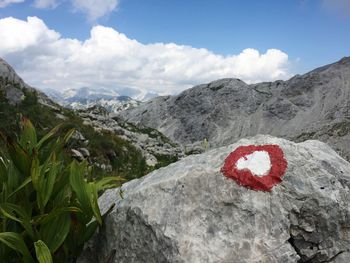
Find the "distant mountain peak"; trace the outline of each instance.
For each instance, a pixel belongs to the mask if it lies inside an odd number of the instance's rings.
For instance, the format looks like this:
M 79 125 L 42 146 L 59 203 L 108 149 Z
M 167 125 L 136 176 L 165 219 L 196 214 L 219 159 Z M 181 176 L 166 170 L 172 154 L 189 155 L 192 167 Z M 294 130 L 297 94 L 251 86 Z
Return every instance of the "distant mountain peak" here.
M 119 93 L 112 89 L 100 88 L 102 89 L 97 88 L 81 87 L 83 88 L 61 91 L 63 92 L 52 90 L 46 90 L 46 92 L 50 98 L 63 106 L 70 108 L 79 110 L 83 109 L 87 109 L 96 106 L 100 106 L 105 108 L 108 112 L 112 113 L 116 113 L 139 105 L 140 101 L 135 100 L 128 96 L 123 96 L 119 94 Z

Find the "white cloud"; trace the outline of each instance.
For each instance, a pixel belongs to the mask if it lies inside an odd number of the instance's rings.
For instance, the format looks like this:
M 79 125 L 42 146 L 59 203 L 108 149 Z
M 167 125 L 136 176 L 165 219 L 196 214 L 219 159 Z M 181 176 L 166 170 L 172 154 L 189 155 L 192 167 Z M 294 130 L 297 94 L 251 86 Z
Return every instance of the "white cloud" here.
M 0 8 L 3 8 L 11 4 L 17 3 L 21 3 L 25 1 L 26 0 L 0 0 Z
M 289 62 L 287 54 L 277 49 L 269 49 L 264 54 L 254 49 L 246 49 L 237 55 L 224 56 L 216 54 L 206 49 L 201 49 L 170 43 L 143 44 L 124 35 L 109 27 L 97 26 L 93 27 L 89 38 L 84 41 L 80 41 L 61 37 L 60 34 L 48 28 L 43 21 L 35 17 L 29 17 L 26 21 L 10 18 L 0 19 L 0 56 L 4 58 L 15 67 L 26 81 L 35 87 L 61 89 L 78 88 L 83 86 L 113 88 L 117 87 L 121 89 L 127 87 L 139 89 L 142 93 L 153 92 L 163 95 L 177 93 L 194 85 L 226 77 L 235 77 L 240 78 L 249 83 L 279 79 L 284 79 L 290 76 L 288 69 Z
M 82 13 L 87 16 L 88 20 L 92 21 L 96 21 L 97 19 L 107 15 L 114 11 L 118 7 L 119 0 L 70 0 L 73 7 L 73 11 Z M 63 0 L 34 0 L 33 7 L 41 9 L 53 9 L 57 7 Z M 26 1 L 24 0 L 4 0 L 7 1 Z M 2 1 L 0 0 L 0 5 Z
M 11 17 L 7 17 L 9 18 L 0 19 L 0 37 L 1 41 L 0 46 L 0 54 L 12 53 L 25 51 L 28 48 L 33 47 L 37 47 L 43 43 L 48 43 L 57 41 L 61 37 L 58 33 L 52 30 L 48 29 L 44 22 L 36 17 L 28 17 L 26 21 L 21 20 Z
M 44 9 L 52 9 L 56 8 L 59 4 L 60 3 L 56 0 L 35 0 L 33 4 L 35 8 Z
M 118 0 L 72 0 L 72 3 L 76 11 L 82 12 L 82 13 L 86 14 L 89 20 L 93 21 L 110 13 L 117 8 L 118 2 Z
M 348 0 L 322 0 L 323 2 L 323 6 L 329 10 L 339 12 L 345 15 L 350 16 L 350 1 Z

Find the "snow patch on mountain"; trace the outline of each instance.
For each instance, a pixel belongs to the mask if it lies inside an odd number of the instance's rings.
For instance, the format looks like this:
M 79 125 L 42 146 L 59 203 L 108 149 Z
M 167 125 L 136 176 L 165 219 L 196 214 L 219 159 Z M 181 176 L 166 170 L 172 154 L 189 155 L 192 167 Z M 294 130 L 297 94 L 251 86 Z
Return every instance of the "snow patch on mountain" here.
M 117 113 L 122 111 L 133 107 L 137 107 L 141 102 L 128 96 L 123 96 L 119 94 L 119 93 L 112 89 L 98 88 L 100 89 L 94 88 L 83 87 L 78 89 L 66 90 L 62 92 L 54 90 L 46 90 L 45 93 L 55 101 L 63 106 L 70 108 L 79 110 L 84 109 L 90 108 L 96 106 L 101 106 L 105 108 L 108 112 L 113 113 Z

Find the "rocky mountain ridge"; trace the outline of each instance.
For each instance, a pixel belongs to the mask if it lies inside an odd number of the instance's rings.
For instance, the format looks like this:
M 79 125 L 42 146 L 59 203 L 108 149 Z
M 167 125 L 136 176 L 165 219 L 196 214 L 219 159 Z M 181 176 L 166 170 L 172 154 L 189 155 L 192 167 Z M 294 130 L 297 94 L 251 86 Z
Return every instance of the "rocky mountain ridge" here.
M 50 98 L 61 105 L 75 110 L 79 110 L 86 109 L 96 106 L 101 106 L 105 108 L 108 112 L 113 113 L 117 113 L 122 111 L 133 107 L 137 107 L 141 102 L 132 98 L 128 96 L 123 96 L 113 90 L 109 89 L 105 89 L 101 88 L 97 89 L 87 87 L 83 87 L 78 89 L 59 91 L 47 89 L 45 92 Z
M 350 155 L 350 57 L 346 57 L 337 62 L 314 70 L 303 75 L 297 75 L 286 81 L 267 82 L 249 85 L 238 79 L 221 79 L 207 84 L 199 85 L 187 90 L 176 96 L 158 97 L 142 104 L 136 108 L 124 111 L 121 115 L 126 121 L 151 127 L 157 129 L 171 139 L 183 145 L 192 145 L 207 140 L 212 147 L 226 145 L 236 141 L 240 138 L 257 134 L 269 134 L 298 141 L 308 139 L 319 139 L 329 144 L 345 157 L 349 159 Z

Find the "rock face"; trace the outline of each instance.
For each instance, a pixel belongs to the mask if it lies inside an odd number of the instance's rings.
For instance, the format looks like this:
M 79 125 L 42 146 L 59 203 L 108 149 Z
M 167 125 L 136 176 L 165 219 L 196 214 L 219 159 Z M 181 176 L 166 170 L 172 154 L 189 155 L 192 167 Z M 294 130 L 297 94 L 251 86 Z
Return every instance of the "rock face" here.
M 0 91 L 4 91 L 4 95 L 11 105 L 16 105 L 20 103 L 25 97 L 23 91 L 28 90 L 26 91 L 34 92 L 37 96 L 40 103 L 47 106 L 51 108 L 57 109 L 56 104 L 51 100 L 43 93 L 39 91 L 25 83 L 22 79 L 8 63 L 0 57 Z
M 0 59 L 0 76 L 1 78 L 5 78 L 10 82 L 17 83 L 20 87 L 21 88 L 29 88 L 29 85 L 28 85 L 19 77 L 15 71 L 6 61 L 1 58 Z
M 298 144 L 282 139 L 261 135 L 248 139 L 243 139 L 235 144 L 212 150 L 200 155 L 193 155 L 169 166 L 158 170 L 140 179 L 126 183 L 119 189 L 109 190 L 99 199 L 101 210 L 106 211 L 112 204 L 116 204 L 114 210 L 107 216 L 105 225 L 95 237 L 81 258 L 79 262 L 99 262 L 96 260 L 109 258 L 110 262 L 273 262 L 349 262 L 350 238 L 350 165 L 325 144 L 318 141 L 308 141 Z M 251 190 L 238 184 L 221 173 L 221 169 L 228 155 L 242 145 L 278 145 L 283 152 L 287 167 L 280 183 L 274 186 L 270 192 Z
M 135 108 L 121 113 L 128 122 L 139 123 L 157 129 L 171 139 L 184 145 L 200 142 L 207 138 L 211 146 L 221 146 L 235 142 L 241 138 L 258 134 L 268 134 L 295 140 L 319 139 L 329 144 L 350 160 L 350 132 L 350 56 L 332 64 L 315 70 L 301 76 L 296 76 L 287 81 L 268 82 L 249 85 L 238 79 L 223 79 L 189 89 L 176 96 L 158 97 Z

